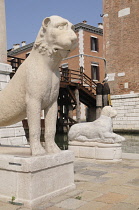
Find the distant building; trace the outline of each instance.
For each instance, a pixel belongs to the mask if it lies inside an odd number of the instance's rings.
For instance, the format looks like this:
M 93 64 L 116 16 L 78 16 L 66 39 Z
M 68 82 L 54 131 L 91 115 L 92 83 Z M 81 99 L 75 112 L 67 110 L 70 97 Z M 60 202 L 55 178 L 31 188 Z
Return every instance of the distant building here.
M 107 64 L 106 66 L 106 70 L 109 77 L 109 83 L 111 91 L 112 97 L 112 105 L 116 108 L 118 112 L 118 116 L 114 122 L 114 130 L 125 131 L 131 130 L 134 131 L 139 132 L 139 14 L 138 10 L 139 6 L 139 0 L 126 0 L 122 1 L 108 0 L 103 0 L 103 5 L 104 9 L 103 13 L 104 27 L 104 52 Z
M 78 45 L 76 49 L 71 53 L 70 53 L 68 58 L 64 59 L 61 64 L 61 67 L 66 68 L 72 69 L 76 70 L 81 68 L 79 67 L 83 67 L 85 73 L 94 80 L 101 81 L 104 79 L 104 74 L 105 76 L 104 69 L 103 48 L 103 33 L 102 24 L 99 24 L 99 27 L 95 27 L 87 24 L 86 21 L 81 22 L 83 23 L 79 23 L 75 25 L 75 31 L 78 37 Z M 33 46 L 33 43 L 27 44 L 27 46 L 24 40 L 21 45 L 20 47 L 20 44 L 14 44 L 12 50 L 11 48 L 8 52 L 8 56 L 13 56 L 25 59 L 29 54 Z

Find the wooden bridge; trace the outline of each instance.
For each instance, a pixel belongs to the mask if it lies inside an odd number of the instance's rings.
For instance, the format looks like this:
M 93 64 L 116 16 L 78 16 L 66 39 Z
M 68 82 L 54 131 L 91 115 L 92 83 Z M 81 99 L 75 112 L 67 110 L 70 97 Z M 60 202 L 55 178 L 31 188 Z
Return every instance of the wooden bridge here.
M 80 122 L 80 102 L 81 102 L 85 105 L 90 108 L 96 106 L 96 86 L 97 84 L 83 72 L 83 68 L 82 67 L 78 70 L 74 70 L 66 68 L 60 68 L 61 79 L 60 84 L 60 89 L 58 99 L 58 107 L 57 128 L 57 132 L 63 133 L 62 132 L 66 133 L 71 125 L 75 124 L 76 122 Z M 15 73 L 20 65 L 22 64 L 25 59 L 23 59 L 11 56 L 8 56 L 8 62 L 12 65 L 13 71 L 10 76 L 12 78 Z M 42 127 L 43 125 L 45 123 L 42 123 Z

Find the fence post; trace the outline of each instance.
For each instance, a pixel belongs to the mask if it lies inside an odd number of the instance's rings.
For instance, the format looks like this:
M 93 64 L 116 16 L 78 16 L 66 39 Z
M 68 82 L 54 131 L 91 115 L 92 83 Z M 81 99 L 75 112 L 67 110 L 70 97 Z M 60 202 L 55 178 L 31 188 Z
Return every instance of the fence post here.
M 90 91 L 92 91 L 92 79 L 90 79 Z
M 103 105 L 102 99 L 102 95 L 103 85 L 100 83 L 98 83 L 96 89 L 96 119 L 100 117 L 101 112 Z
M 80 69 L 80 71 L 81 83 L 83 86 L 83 66 L 81 66 Z
M 76 107 L 76 119 L 79 124 L 80 121 L 80 106 L 79 95 L 79 91 L 77 88 L 75 91 L 76 104 L 77 102 Z
M 109 102 L 108 97 L 110 94 L 110 89 L 108 83 L 104 83 L 102 92 L 103 94 L 103 106 L 106 106 L 110 105 Z
M 68 82 L 71 83 L 71 69 L 68 69 Z

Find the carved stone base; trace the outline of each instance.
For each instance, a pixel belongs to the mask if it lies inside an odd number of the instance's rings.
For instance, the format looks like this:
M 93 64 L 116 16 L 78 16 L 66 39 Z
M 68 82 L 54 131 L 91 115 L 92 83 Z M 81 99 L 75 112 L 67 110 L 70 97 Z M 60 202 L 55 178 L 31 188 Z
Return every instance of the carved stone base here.
M 35 207 L 48 199 L 66 192 L 75 188 L 74 179 L 73 163 L 74 159 L 73 152 L 69 151 L 62 151 L 61 153 L 52 155 L 38 156 L 34 157 L 28 156 L 22 156 L 1 154 L 0 157 L 0 200 L 6 201 L 11 201 L 12 196 L 16 197 L 15 202 L 23 203 L 24 206 L 32 208 Z
M 96 160 L 107 161 L 111 161 L 115 162 L 117 161 L 121 161 L 122 153 L 121 144 L 117 143 L 118 144 L 107 144 L 95 142 L 86 142 L 70 141 L 69 146 L 69 150 L 72 150 L 74 152 L 75 156 L 75 157 L 82 158 L 88 158 Z

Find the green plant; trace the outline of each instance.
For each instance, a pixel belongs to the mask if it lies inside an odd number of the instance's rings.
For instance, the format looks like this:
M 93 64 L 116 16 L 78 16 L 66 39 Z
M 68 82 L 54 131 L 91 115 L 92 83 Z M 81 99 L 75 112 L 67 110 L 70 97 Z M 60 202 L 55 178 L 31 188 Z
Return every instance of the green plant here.
M 81 196 L 77 196 L 77 197 L 74 198 L 80 200 L 83 198 Z
M 16 198 L 14 197 L 16 196 L 12 196 L 12 200 L 11 198 L 12 204 Z

